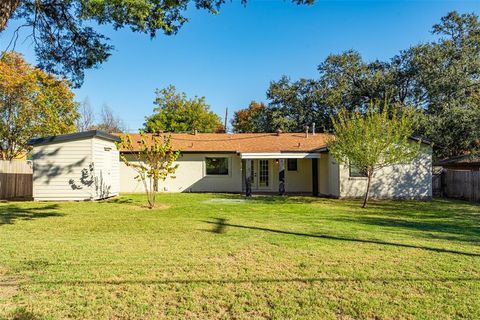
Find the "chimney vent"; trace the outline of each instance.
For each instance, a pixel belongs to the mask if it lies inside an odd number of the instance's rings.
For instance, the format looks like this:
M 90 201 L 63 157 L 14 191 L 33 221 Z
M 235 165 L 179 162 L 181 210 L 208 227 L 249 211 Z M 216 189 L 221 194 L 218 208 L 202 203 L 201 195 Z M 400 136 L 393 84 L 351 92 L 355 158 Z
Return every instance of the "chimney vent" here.
M 282 131 L 281 129 L 277 129 L 276 131 L 276 135 L 279 136 L 281 136 L 279 135 L 283 132 Z
M 305 137 L 308 138 L 309 134 L 309 126 L 305 126 Z
M 315 130 L 315 123 L 313 123 L 312 126 L 312 134 L 314 137 L 316 133 Z
M 197 129 L 194 129 L 193 132 L 194 135 L 197 135 L 198 131 L 197 133 Z

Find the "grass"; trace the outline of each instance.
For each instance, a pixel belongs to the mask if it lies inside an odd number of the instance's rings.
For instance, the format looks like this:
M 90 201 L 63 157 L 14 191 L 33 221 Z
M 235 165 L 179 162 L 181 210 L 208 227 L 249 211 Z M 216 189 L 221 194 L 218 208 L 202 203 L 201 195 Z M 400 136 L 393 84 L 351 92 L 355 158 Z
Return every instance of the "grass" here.
M 203 194 L 162 194 L 158 201 L 164 205 L 155 211 L 142 208 L 143 198 L 138 195 L 129 195 L 103 202 L 63 203 L 0 203 L 0 318 L 28 319 L 101 318 L 144 319 L 177 318 L 252 319 L 256 318 L 279 319 L 474 319 L 480 317 L 480 206 L 470 202 L 437 200 L 429 202 L 399 201 L 373 202 L 368 209 L 360 209 L 360 202 L 300 197 L 260 197 L 245 201 L 240 196 Z

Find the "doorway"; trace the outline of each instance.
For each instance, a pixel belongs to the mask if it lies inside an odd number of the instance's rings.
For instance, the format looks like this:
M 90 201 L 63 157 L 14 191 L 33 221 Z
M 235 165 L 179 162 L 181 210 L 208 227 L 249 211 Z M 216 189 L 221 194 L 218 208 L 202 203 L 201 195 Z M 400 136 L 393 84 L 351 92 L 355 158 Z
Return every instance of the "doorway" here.
M 251 175 L 252 186 L 252 191 L 270 191 L 272 188 L 272 161 L 265 159 L 254 159 L 250 161 L 252 162 Z M 244 159 L 243 167 L 246 168 L 246 162 Z

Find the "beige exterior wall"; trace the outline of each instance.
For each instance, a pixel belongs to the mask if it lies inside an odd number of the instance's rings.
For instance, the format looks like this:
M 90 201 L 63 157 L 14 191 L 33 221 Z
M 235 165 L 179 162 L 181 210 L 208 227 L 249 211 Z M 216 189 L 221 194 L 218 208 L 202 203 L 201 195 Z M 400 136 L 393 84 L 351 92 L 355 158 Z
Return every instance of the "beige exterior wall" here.
M 169 178 L 159 184 L 160 192 L 240 192 L 244 191 L 242 164 L 240 157 L 235 154 L 192 154 L 184 153 L 177 161 L 178 167 L 175 179 Z M 410 198 L 425 199 L 431 197 L 431 148 L 424 148 L 424 152 L 420 159 L 411 164 L 394 166 L 382 169 L 375 176 L 372 183 L 371 193 L 373 198 Z M 348 166 L 338 165 L 332 156 L 324 152 L 318 160 L 318 183 L 320 195 L 335 197 L 360 197 L 364 195 L 366 184 L 366 178 L 350 178 Z M 285 162 L 286 193 L 312 193 L 312 166 L 311 159 L 298 159 L 297 172 L 287 170 L 287 163 Z M 126 193 L 145 192 L 142 183 L 134 179 L 136 173 L 132 168 L 120 163 L 120 192 Z M 207 176 L 205 170 L 205 157 L 217 157 L 229 157 L 229 176 Z M 261 188 L 252 185 L 253 192 L 278 192 L 279 164 L 275 159 L 269 160 L 270 172 L 269 186 Z M 258 162 L 255 167 L 258 176 Z
M 242 164 L 241 158 L 235 154 L 192 154 L 184 153 L 176 162 L 179 166 L 175 174 L 176 178 L 169 178 L 165 181 L 161 181 L 159 185 L 159 191 L 164 192 L 232 192 L 239 193 L 244 191 Z M 297 167 L 298 171 L 288 171 L 285 163 L 286 192 L 297 193 L 295 192 L 307 193 L 312 191 L 311 168 L 311 159 L 298 159 Z M 144 192 L 144 188 L 143 183 L 134 179 L 137 175 L 134 169 L 122 163 L 120 165 L 120 192 L 125 193 L 129 193 Z M 205 168 L 205 157 L 229 157 L 229 176 L 212 176 L 206 175 Z M 269 187 L 257 188 L 253 187 L 254 192 L 278 192 L 279 164 L 274 160 L 268 160 L 270 168 Z M 133 159 L 132 157 L 127 155 L 127 159 Z M 256 167 L 257 173 L 258 176 L 258 167 Z
M 319 183 L 318 181 L 319 189 L 319 194 L 322 196 L 335 197 L 339 197 L 339 167 L 331 155 L 327 153 L 322 153 L 320 158 L 318 162 L 318 175 Z
M 109 192 L 108 196 L 113 196 L 118 194 L 118 182 L 115 187 L 115 167 L 118 167 L 118 153 L 114 142 L 96 138 L 88 138 L 35 146 L 32 151 L 33 165 L 33 194 L 34 200 L 41 201 L 48 201 L 91 200 L 105 197 L 105 194 L 101 195 L 100 192 L 108 187 Z M 100 150 L 103 150 L 105 146 L 112 148 L 113 152 L 109 152 L 111 161 L 110 163 L 102 159 Z M 103 178 L 106 164 L 110 166 L 109 172 L 113 173 L 113 178 L 107 180 Z M 100 183 L 104 183 L 102 187 L 98 187 Z M 116 174 L 118 178 L 118 169 Z
M 239 156 L 235 154 L 203 154 L 183 153 L 176 162 L 178 168 L 175 174 L 175 178 L 168 178 L 164 181 L 159 181 L 159 191 L 164 192 L 242 192 L 242 173 L 241 160 Z M 123 193 L 129 193 L 144 192 L 144 187 L 142 182 L 135 180 L 136 173 L 134 169 L 122 163 L 120 165 L 120 191 Z M 205 161 L 205 157 L 227 157 L 229 162 L 229 174 L 224 176 L 211 176 L 206 174 Z M 134 159 L 127 155 L 127 159 Z
M 372 198 L 411 199 L 430 199 L 432 196 L 432 152 L 430 147 L 422 147 L 422 152 L 419 158 L 410 164 L 406 165 L 397 165 L 384 168 L 376 172 L 372 180 L 371 190 L 370 188 Z M 361 197 L 365 194 L 367 179 L 360 177 L 349 177 L 349 167 L 341 164 L 340 169 L 340 197 Z

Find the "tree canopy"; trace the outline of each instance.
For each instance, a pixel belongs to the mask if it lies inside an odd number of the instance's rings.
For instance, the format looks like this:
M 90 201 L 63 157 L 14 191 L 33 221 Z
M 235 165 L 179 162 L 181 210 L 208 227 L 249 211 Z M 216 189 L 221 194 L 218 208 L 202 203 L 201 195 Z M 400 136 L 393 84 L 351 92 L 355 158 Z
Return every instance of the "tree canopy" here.
M 31 138 L 42 136 L 62 134 L 76 131 L 75 122 L 78 116 L 77 105 L 73 100 L 74 95 L 70 90 L 67 82 L 30 65 L 25 62 L 22 56 L 16 53 L 5 53 L 0 58 L 0 159 L 10 160 L 29 150 L 27 143 Z
M 9 20 L 18 20 L 20 29 L 28 29 L 34 44 L 35 50 L 40 67 L 49 72 L 68 76 L 78 87 L 83 81 L 85 69 L 96 67 L 107 60 L 114 48 L 107 37 L 94 29 L 95 25 L 111 25 L 114 29 L 129 28 L 134 32 L 144 33 L 153 38 L 160 32 L 169 35 L 176 34 L 187 21 L 186 10 L 192 4 L 198 9 L 203 9 L 215 14 L 227 0 L 179 0 L 175 1 L 149 0 L 122 1 L 116 0 L 70 0 L 66 1 L 36 0 L 1 0 L 0 5 L 0 33 L 4 30 Z M 291 0 L 297 4 L 311 4 L 314 0 Z M 13 43 L 18 36 L 18 28 L 13 37 Z M 240 0 L 244 5 L 248 0 Z
M 252 101 L 247 108 L 236 111 L 233 116 L 231 123 L 234 131 L 239 133 L 258 132 L 263 132 L 266 126 L 267 126 L 265 116 L 266 105 L 261 102 Z
M 383 104 L 403 108 L 414 107 L 417 112 L 415 121 L 419 124 L 415 134 L 434 142 L 436 158 L 442 158 L 480 149 L 480 79 L 480 23 L 477 15 L 450 12 L 432 27 L 432 33 L 436 36 L 436 40 L 428 43 L 419 44 L 401 52 L 388 61 L 379 61 L 365 62 L 357 51 L 351 50 L 338 54 L 329 55 L 318 67 L 319 75 L 318 79 L 301 79 L 293 81 L 284 76 L 280 80 L 271 82 L 267 94 L 269 102 L 258 117 L 269 119 L 262 123 L 263 127 L 255 127 L 256 131 L 273 131 L 280 129 L 287 131 L 302 131 L 305 126 L 315 123 L 318 128 L 329 131 L 334 129 L 331 118 L 344 108 L 349 111 L 357 110 L 364 112 L 373 101 L 381 108 Z
M 198 97 L 188 98 L 185 92 L 177 92 L 175 86 L 171 85 L 166 88 L 156 90 L 156 98 L 154 104 L 157 105 L 152 116 L 146 117 L 146 121 L 144 125 L 144 131 L 149 133 L 166 132 L 189 132 L 196 130 L 203 133 L 216 132 L 222 131 L 223 127 L 220 117 L 211 110 L 209 105 L 205 101 L 205 97 Z

